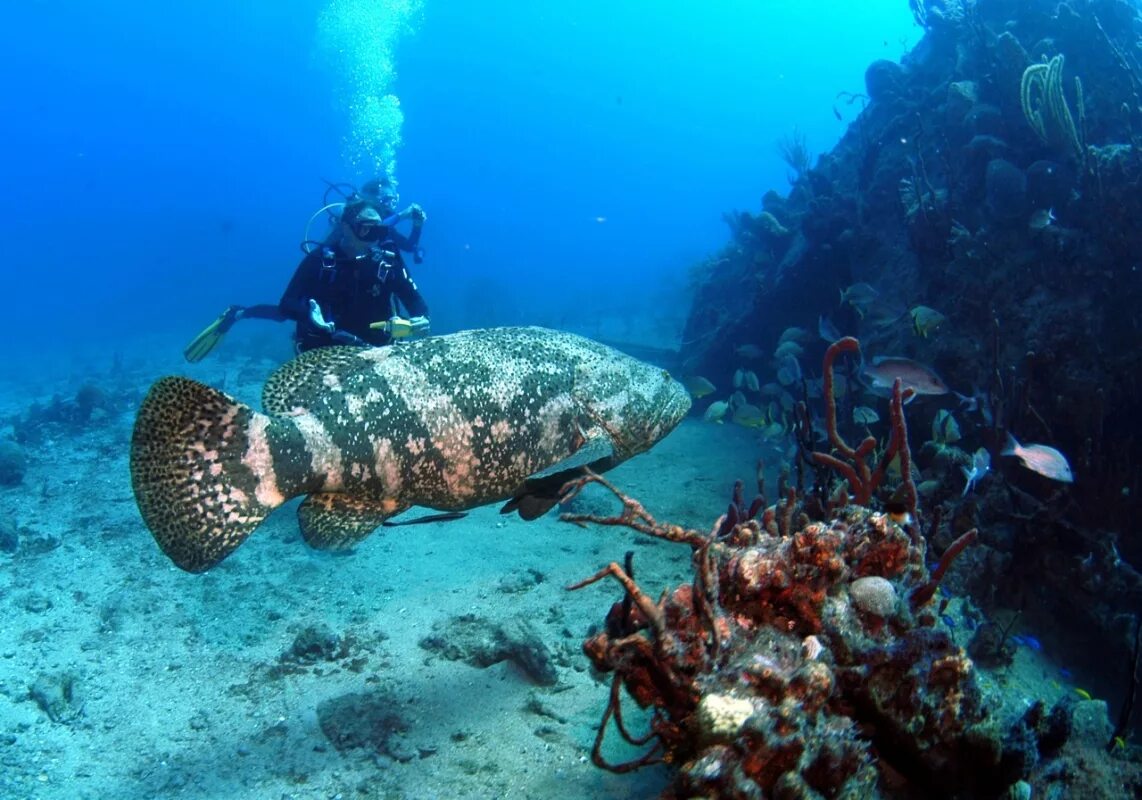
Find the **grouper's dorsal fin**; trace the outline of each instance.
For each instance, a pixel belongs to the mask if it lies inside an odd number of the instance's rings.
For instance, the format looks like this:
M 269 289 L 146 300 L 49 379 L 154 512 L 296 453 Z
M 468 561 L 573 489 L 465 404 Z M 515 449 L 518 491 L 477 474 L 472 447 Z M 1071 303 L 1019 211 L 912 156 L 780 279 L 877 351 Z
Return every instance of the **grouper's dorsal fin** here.
M 587 471 L 604 472 L 614 464 L 614 450 L 609 437 L 600 434 L 589 437 L 575 453 L 548 468 L 525 479 L 500 510 L 501 514 L 517 512 L 522 519 L 530 521 L 543 515 L 558 503 L 563 485 L 583 476 Z
M 262 403 L 265 413 L 272 415 L 288 414 L 299 408 L 307 408 L 314 399 L 329 391 L 328 376 L 332 374 L 341 374 L 347 366 L 359 360 L 363 348 L 335 346 L 317 348 L 303 353 L 279 367 L 268 379 L 263 388 Z
M 380 500 L 342 493 L 320 492 L 308 495 L 298 508 L 298 521 L 303 538 L 311 546 L 317 549 L 335 551 L 351 549 L 382 525 L 387 518 L 403 511 L 408 507 L 393 500 Z

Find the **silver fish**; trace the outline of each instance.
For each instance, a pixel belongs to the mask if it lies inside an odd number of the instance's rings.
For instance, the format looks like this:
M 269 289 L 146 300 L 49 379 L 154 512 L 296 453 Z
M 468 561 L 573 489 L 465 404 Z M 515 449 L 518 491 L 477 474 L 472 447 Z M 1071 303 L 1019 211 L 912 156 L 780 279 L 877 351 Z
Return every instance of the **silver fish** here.
M 1008 432 L 1007 442 L 1000 454 L 1013 456 L 1019 458 L 1023 465 L 1030 470 L 1050 479 L 1066 483 L 1072 483 L 1074 479 L 1073 473 L 1065 457 L 1060 451 L 1047 445 L 1038 444 L 1022 445 Z
M 989 400 L 987 394 L 973 384 L 973 394 L 970 396 L 966 396 L 957 392 L 953 392 L 959 403 L 961 409 L 969 413 L 973 413 L 978 412 L 986 424 L 990 426 L 993 422 L 993 416 L 991 412 Z
M 786 340 L 778 345 L 774 352 L 774 357 L 779 360 L 785 357 L 792 357 L 796 358 L 801 356 L 805 350 L 797 341 L 791 340 Z
M 857 282 L 840 291 L 840 301 L 842 304 L 847 303 L 851 304 L 860 311 L 866 308 L 876 301 L 879 296 L 879 292 L 869 284 L 865 282 Z
M 805 329 L 794 326 L 784 330 L 780 336 L 778 342 L 779 345 L 787 341 L 794 341 L 800 343 L 809 341 L 811 337 Z
M 229 555 L 277 508 L 293 497 L 306 496 L 297 511 L 301 532 L 311 546 L 332 550 L 351 548 L 389 518 L 414 505 L 454 512 L 510 498 L 504 509 L 532 519 L 556 504 L 559 487 L 588 467 L 603 471 L 651 447 L 678 424 L 691 406 L 686 390 L 663 370 L 580 336 L 535 327 L 474 330 L 384 348 L 319 348 L 287 363 L 271 376 L 263 390 L 263 414 L 210 387 L 182 377 L 163 378 L 152 386 L 137 415 L 131 447 L 132 484 L 140 512 L 162 550 L 183 570 L 202 573 Z
M 830 318 L 820 314 L 818 321 L 818 333 L 820 338 L 825 342 L 832 343 L 842 338 L 842 335 Z
M 1047 209 L 1039 209 L 1033 212 L 1029 221 L 1029 226 L 1032 231 L 1042 231 L 1057 222 L 1057 219 L 1052 208 Z
M 802 376 L 802 372 L 797 358 L 791 355 L 786 355 L 778 361 L 776 376 L 780 385 L 787 386 L 801 380 Z
M 990 465 L 990 455 L 986 448 L 981 447 L 973 454 L 971 466 L 961 468 L 966 478 L 966 482 L 962 496 L 966 497 L 968 492 L 976 482 L 980 480 L 989 471 Z
M 902 380 L 902 388 L 912 388 L 916 395 L 944 395 L 950 390 L 940 377 L 929 367 L 915 360 L 899 357 L 877 357 L 869 364 L 862 365 L 862 374 L 869 382 L 873 390 L 891 390 L 897 377 Z
M 704 421 L 718 423 L 722 422 L 729 409 L 729 403 L 726 401 L 715 401 L 708 406 L 703 416 Z

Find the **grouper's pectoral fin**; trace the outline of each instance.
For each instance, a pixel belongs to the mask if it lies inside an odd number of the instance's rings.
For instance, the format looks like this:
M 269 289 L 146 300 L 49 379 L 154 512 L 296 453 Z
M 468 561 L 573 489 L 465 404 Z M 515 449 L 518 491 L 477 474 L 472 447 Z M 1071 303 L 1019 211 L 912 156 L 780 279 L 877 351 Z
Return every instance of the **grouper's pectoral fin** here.
M 321 492 L 308 495 L 298 508 L 298 521 L 303 538 L 311 546 L 317 549 L 336 551 L 351 549 L 382 525 L 386 519 L 406 508 L 391 500 L 381 500 L 343 493 Z
M 517 512 L 522 519 L 529 521 L 542 516 L 559 502 L 562 486 L 581 477 L 589 470 L 596 472 L 604 472 L 614 464 L 614 450 L 609 438 L 601 434 L 588 438 L 572 455 L 541 472 L 528 477 L 524 481 L 500 510 L 501 514 Z

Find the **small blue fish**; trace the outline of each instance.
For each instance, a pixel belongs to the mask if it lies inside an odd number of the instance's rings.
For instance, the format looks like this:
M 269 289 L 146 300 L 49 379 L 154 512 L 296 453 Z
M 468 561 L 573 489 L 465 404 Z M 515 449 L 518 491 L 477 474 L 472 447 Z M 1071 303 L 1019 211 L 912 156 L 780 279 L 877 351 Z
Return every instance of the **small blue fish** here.
M 1035 651 L 1041 651 L 1042 647 L 1041 643 L 1034 637 L 1030 635 L 1020 634 L 1011 636 L 1011 640 L 1018 645 L 1027 647 Z
M 994 417 L 991 411 L 987 394 L 982 391 L 973 384 L 973 393 L 969 396 L 964 395 L 957 392 L 953 392 L 959 402 L 961 410 L 968 413 L 974 413 L 978 412 L 987 425 L 992 425 Z
M 971 466 L 961 468 L 966 478 L 966 482 L 962 496 L 965 497 L 974 484 L 984 476 L 989 471 L 990 463 L 990 456 L 986 448 L 981 447 L 973 454 Z
M 778 359 L 777 372 L 777 378 L 779 383 L 783 386 L 787 386 L 791 384 L 798 383 L 802 380 L 802 371 L 796 357 L 788 353 Z
M 821 339 L 831 344 L 836 341 L 842 338 L 842 335 L 835 325 L 828 316 L 820 315 L 818 321 L 818 333 Z
M 944 614 L 939 617 L 949 628 L 956 628 L 956 623 L 953 617 L 947 614 Z
M 1073 679 L 1073 673 L 1068 669 L 1064 667 L 1060 667 L 1059 670 L 1060 674 L 1064 679 L 1069 680 Z
M 866 282 L 857 282 L 840 291 L 840 301 L 842 305 L 846 303 L 851 304 L 862 318 L 868 309 L 877 299 L 880 294 L 876 289 Z
M 1054 213 L 1053 208 L 1036 210 L 1031 216 L 1029 222 L 1029 227 L 1034 231 L 1041 231 L 1057 222 L 1057 218 Z

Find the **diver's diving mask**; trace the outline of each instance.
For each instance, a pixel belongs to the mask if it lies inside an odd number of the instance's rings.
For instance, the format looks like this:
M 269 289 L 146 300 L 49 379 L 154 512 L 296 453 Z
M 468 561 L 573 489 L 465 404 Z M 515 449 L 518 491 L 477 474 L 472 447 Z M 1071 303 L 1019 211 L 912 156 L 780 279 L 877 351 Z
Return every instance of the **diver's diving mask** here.
M 356 220 L 351 224 L 350 228 L 354 236 L 358 239 L 363 242 L 373 243 L 379 241 L 382 236 L 385 227 L 378 220 L 368 219 Z

